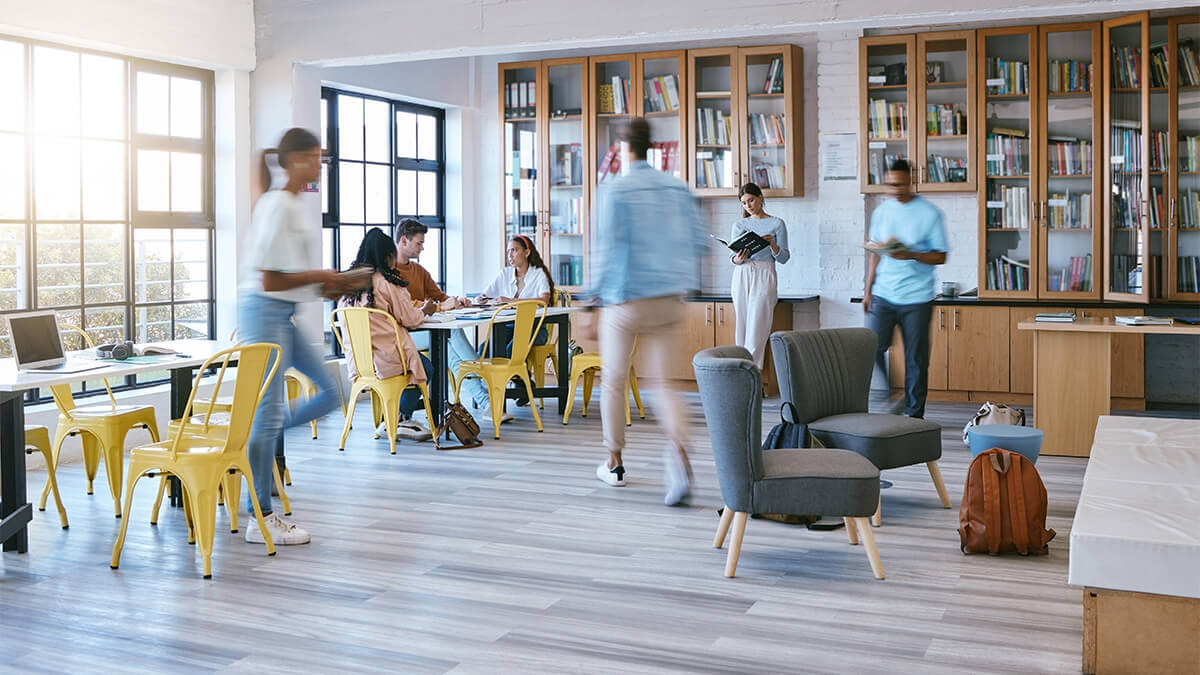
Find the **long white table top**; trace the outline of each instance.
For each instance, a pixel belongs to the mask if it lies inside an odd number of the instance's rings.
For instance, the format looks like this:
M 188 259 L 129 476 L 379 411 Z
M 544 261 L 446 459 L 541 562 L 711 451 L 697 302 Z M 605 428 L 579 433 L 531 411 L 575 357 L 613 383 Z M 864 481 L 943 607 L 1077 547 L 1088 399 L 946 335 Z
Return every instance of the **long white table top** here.
M 1071 585 L 1196 598 L 1200 598 L 1200 484 L 1200 420 L 1113 416 L 1100 416 L 1070 536 L 1069 581 Z
M 41 387 L 107 378 L 116 378 L 133 374 L 202 365 L 212 355 L 235 344 L 229 341 L 207 340 L 174 340 L 150 343 L 175 350 L 179 355 L 166 355 L 154 357 L 140 357 L 127 361 L 104 361 L 106 367 L 73 373 L 43 373 L 17 370 L 14 358 L 0 359 L 0 391 L 15 392 Z M 93 350 L 66 353 L 68 357 L 81 360 L 96 359 Z
M 482 307 L 484 308 L 464 308 L 438 313 L 427 319 L 425 323 L 409 330 L 442 330 L 473 327 L 487 324 L 491 319 L 494 308 Z M 546 318 L 583 311 L 583 307 L 549 307 L 546 311 Z M 503 312 L 497 321 L 510 320 L 515 316 L 515 310 Z

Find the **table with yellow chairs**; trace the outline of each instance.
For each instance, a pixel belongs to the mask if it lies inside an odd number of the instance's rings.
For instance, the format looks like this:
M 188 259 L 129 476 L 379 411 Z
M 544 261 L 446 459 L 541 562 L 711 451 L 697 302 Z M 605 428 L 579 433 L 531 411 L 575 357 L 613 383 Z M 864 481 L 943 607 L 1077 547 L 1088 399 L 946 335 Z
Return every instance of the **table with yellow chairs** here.
M 125 361 L 106 361 L 106 367 L 75 373 L 38 373 L 18 370 L 13 359 L 0 359 L 0 538 L 4 551 L 28 552 L 27 525 L 31 521 L 33 508 L 27 500 L 25 465 L 25 394 L 31 390 L 103 378 L 116 378 L 134 374 L 166 370 L 170 372 L 171 419 L 183 418 L 192 387 L 193 372 L 215 353 L 232 345 L 227 342 L 208 340 L 175 340 L 151 343 L 177 351 L 176 355 L 134 357 Z M 95 358 L 92 350 L 67 353 L 73 359 Z
M 448 341 L 453 330 L 510 324 L 516 321 L 516 312 L 505 312 L 493 319 L 494 307 L 476 307 L 438 313 L 429 318 L 420 326 L 409 331 L 426 330 L 430 332 L 430 356 L 434 372 L 429 379 L 429 389 L 433 419 L 432 426 L 440 425 L 445 404 L 448 399 L 448 384 L 443 378 L 448 369 Z M 548 307 L 545 312 L 544 326 L 555 326 L 557 331 L 557 358 L 563 373 L 569 372 L 570 314 L 584 310 L 578 307 Z M 566 377 L 560 377 L 553 386 L 533 387 L 533 397 L 545 396 L 557 399 L 559 412 L 564 411 L 571 393 Z M 490 345 L 498 344 L 501 340 L 491 340 Z M 536 401 L 531 400 L 529 405 L 536 405 Z M 506 391 L 507 396 L 517 394 Z

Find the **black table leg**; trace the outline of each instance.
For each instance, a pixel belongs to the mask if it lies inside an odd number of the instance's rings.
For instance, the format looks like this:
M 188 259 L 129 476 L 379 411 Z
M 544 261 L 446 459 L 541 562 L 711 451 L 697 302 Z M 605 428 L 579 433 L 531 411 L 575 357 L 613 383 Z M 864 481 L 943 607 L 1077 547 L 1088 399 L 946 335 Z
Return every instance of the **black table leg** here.
M 556 375 L 557 380 L 556 384 L 558 403 L 558 411 L 560 415 L 564 412 L 568 399 L 572 392 L 568 391 L 571 370 L 570 333 L 570 323 L 568 314 L 556 315 L 547 320 L 558 324 L 558 367 Z
M 171 420 L 182 419 L 187 411 L 187 405 L 192 388 L 195 366 L 187 366 L 170 370 L 170 402 Z M 173 474 L 169 479 L 169 505 L 173 507 L 183 507 L 181 483 Z
M 431 400 L 430 407 L 434 419 L 430 421 L 431 431 L 435 432 L 442 422 L 443 411 L 447 398 L 447 388 L 448 350 L 449 330 L 430 330 L 430 359 L 433 365 L 433 373 L 428 374 L 428 387 Z
M 23 392 L 4 392 L 0 401 L 0 499 L 0 539 L 3 543 L 3 550 L 26 553 L 28 549 L 27 525 L 32 520 L 32 506 L 27 500 L 25 461 Z

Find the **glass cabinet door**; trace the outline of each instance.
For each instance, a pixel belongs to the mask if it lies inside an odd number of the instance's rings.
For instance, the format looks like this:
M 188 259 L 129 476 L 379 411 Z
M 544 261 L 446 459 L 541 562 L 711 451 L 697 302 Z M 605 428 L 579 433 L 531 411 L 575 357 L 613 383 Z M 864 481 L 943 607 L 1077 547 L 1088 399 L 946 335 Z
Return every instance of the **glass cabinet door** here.
M 504 158 L 504 206 L 505 242 L 516 233 L 538 239 L 541 208 L 539 176 L 540 153 L 538 119 L 539 63 L 504 64 L 501 68 L 502 97 L 500 102 L 503 110 Z
M 797 177 L 794 161 L 795 154 L 789 151 L 795 141 L 794 130 L 799 128 L 788 112 L 795 109 L 791 104 L 793 97 L 801 92 L 793 91 L 797 78 L 797 68 L 802 74 L 803 64 L 797 48 L 786 46 L 745 48 L 740 49 L 741 74 L 743 78 L 744 130 L 740 141 L 745 149 L 743 160 L 745 167 L 743 182 L 755 182 L 767 196 L 793 196 Z
M 689 133 L 694 161 L 692 168 L 692 184 L 699 195 L 736 195 L 742 178 L 737 154 L 734 150 L 734 140 L 739 129 L 735 116 L 739 86 L 735 65 L 737 48 L 689 50 L 689 97 L 694 116 L 690 123 Z
M 1179 300 L 1200 301 L 1200 16 L 1173 18 L 1170 22 L 1172 50 L 1170 54 L 1175 66 L 1170 72 L 1171 123 L 1175 125 L 1174 137 L 1179 160 L 1169 165 L 1174 174 L 1171 202 L 1169 206 L 1170 231 L 1173 238 L 1171 249 L 1174 262 L 1172 297 Z
M 635 70 L 633 55 L 591 57 L 591 94 L 594 113 L 594 131 L 593 136 L 595 183 L 600 184 L 610 181 L 623 173 L 628 168 L 622 166 L 621 147 L 618 139 L 620 129 L 636 112 L 638 102 L 632 97 L 637 93 L 631 78 Z
M 976 185 L 973 157 L 975 148 L 967 125 L 974 125 L 975 57 L 975 31 L 953 31 L 917 35 L 917 72 L 921 75 L 916 82 L 922 122 L 916 129 L 918 141 L 918 161 L 914 167 L 917 172 L 918 190 L 923 192 L 946 191 L 975 191 Z
M 1109 87 L 1106 136 L 1108 253 L 1105 298 L 1147 301 L 1151 291 L 1149 263 L 1151 249 L 1149 205 L 1150 175 L 1161 160 L 1150 154 L 1149 134 L 1152 130 L 1149 109 L 1151 83 L 1148 62 L 1143 58 L 1149 39 L 1149 19 L 1145 14 L 1104 22 L 1105 40 L 1105 85 Z M 1159 169 L 1159 185 L 1161 190 L 1161 169 Z
M 897 159 L 912 160 L 910 103 L 915 97 L 915 82 L 909 75 L 909 64 L 914 61 L 915 39 L 911 36 L 900 36 L 893 38 L 870 38 L 860 41 L 860 57 L 865 65 L 865 83 L 860 83 L 861 99 L 866 105 L 860 120 L 861 137 L 866 139 L 864 166 L 860 173 L 862 192 L 885 192 L 884 177 L 889 165 Z
M 1036 145 L 1031 142 L 1037 131 L 1032 102 L 1034 72 L 1030 68 L 1036 47 L 1035 29 L 997 29 L 979 32 L 981 74 L 985 75 L 982 117 L 985 201 L 982 208 L 984 256 L 980 270 L 982 287 L 993 297 L 1033 297 L 1036 287 L 1036 239 L 1033 235 L 1035 187 L 1031 174 L 1040 154 Z
M 587 59 L 544 61 L 545 70 L 548 148 L 548 202 L 543 255 L 556 287 L 581 287 L 584 282 L 585 241 L 587 205 L 585 183 L 586 174 L 584 147 L 587 90 L 585 86 Z
M 1098 209 L 1094 196 L 1100 194 L 1101 172 L 1096 163 L 1096 144 L 1100 129 L 1100 96 L 1102 89 L 1098 82 L 1100 63 L 1100 25 L 1096 23 L 1041 27 L 1041 126 L 1044 131 L 1038 211 L 1041 230 L 1042 272 L 1041 297 L 1097 299 L 1099 290 L 1095 282 L 1099 230 L 1095 227 Z
M 650 125 L 652 142 L 647 159 L 650 166 L 683 179 L 687 168 L 683 158 L 686 147 L 684 111 L 687 91 L 683 77 L 686 73 L 686 51 L 674 51 L 637 54 L 637 70 L 641 84 L 640 97 L 641 102 L 640 113 Z

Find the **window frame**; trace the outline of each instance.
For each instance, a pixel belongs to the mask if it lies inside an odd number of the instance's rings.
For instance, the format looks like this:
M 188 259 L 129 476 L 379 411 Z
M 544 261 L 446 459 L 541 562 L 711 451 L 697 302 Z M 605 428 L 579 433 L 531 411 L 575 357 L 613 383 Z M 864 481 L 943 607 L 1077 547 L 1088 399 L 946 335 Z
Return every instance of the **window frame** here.
M 0 33 L 0 41 L 22 45 L 23 109 L 24 121 L 22 131 L 10 132 L 21 137 L 24 143 L 23 169 L 25 178 L 23 215 L 17 219 L 6 219 L 3 224 L 23 227 L 22 253 L 24 286 L 19 308 L 0 311 L 0 315 L 48 309 L 65 314 L 79 314 L 81 328 L 87 330 L 87 312 L 109 308 L 124 310 L 123 330 L 126 339 L 136 339 L 136 319 L 139 308 L 164 306 L 171 309 L 171 336 L 176 335 L 175 306 L 206 304 L 208 335 L 213 335 L 215 324 L 215 158 L 214 99 L 215 75 L 214 71 Z M 81 58 L 89 55 L 118 60 L 122 65 L 125 86 L 122 92 L 124 135 L 121 139 L 91 137 L 80 130 L 73 135 L 39 133 L 35 128 L 35 50 L 39 47 L 69 52 Z M 81 144 L 92 139 L 123 144 L 125 163 L 125 213 L 122 219 L 88 219 L 84 214 L 82 168 L 80 180 L 80 212 L 77 218 L 38 218 L 36 188 L 36 150 L 40 139 L 77 139 Z M 201 155 L 201 210 L 195 213 L 142 212 L 137 209 L 137 153 L 139 149 L 193 152 Z M 137 74 L 141 71 L 199 81 L 201 100 L 200 138 L 193 139 L 137 133 Z M 79 229 L 79 303 L 67 305 L 41 306 L 38 300 L 38 229 L 40 225 L 76 225 Z M 87 226 L 100 224 L 119 225 L 123 228 L 124 300 L 87 303 L 86 266 Z M 162 229 L 172 232 L 170 248 L 170 300 L 145 303 L 136 302 L 135 232 L 141 229 Z M 180 301 L 175 299 L 175 230 L 194 229 L 207 231 L 207 286 L 205 299 Z M 138 382 L 137 376 L 126 376 L 122 382 L 110 382 L 114 391 L 161 384 L 166 378 Z M 51 397 L 36 389 L 25 392 L 26 402 L 48 401 Z M 103 387 L 87 387 L 81 382 L 75 396 L 103 394 Z M 79 104 L 82 117 L 85 104 L 81 97 Z M 83 77 L 80 72 L 79 85 L 82 93 Z

